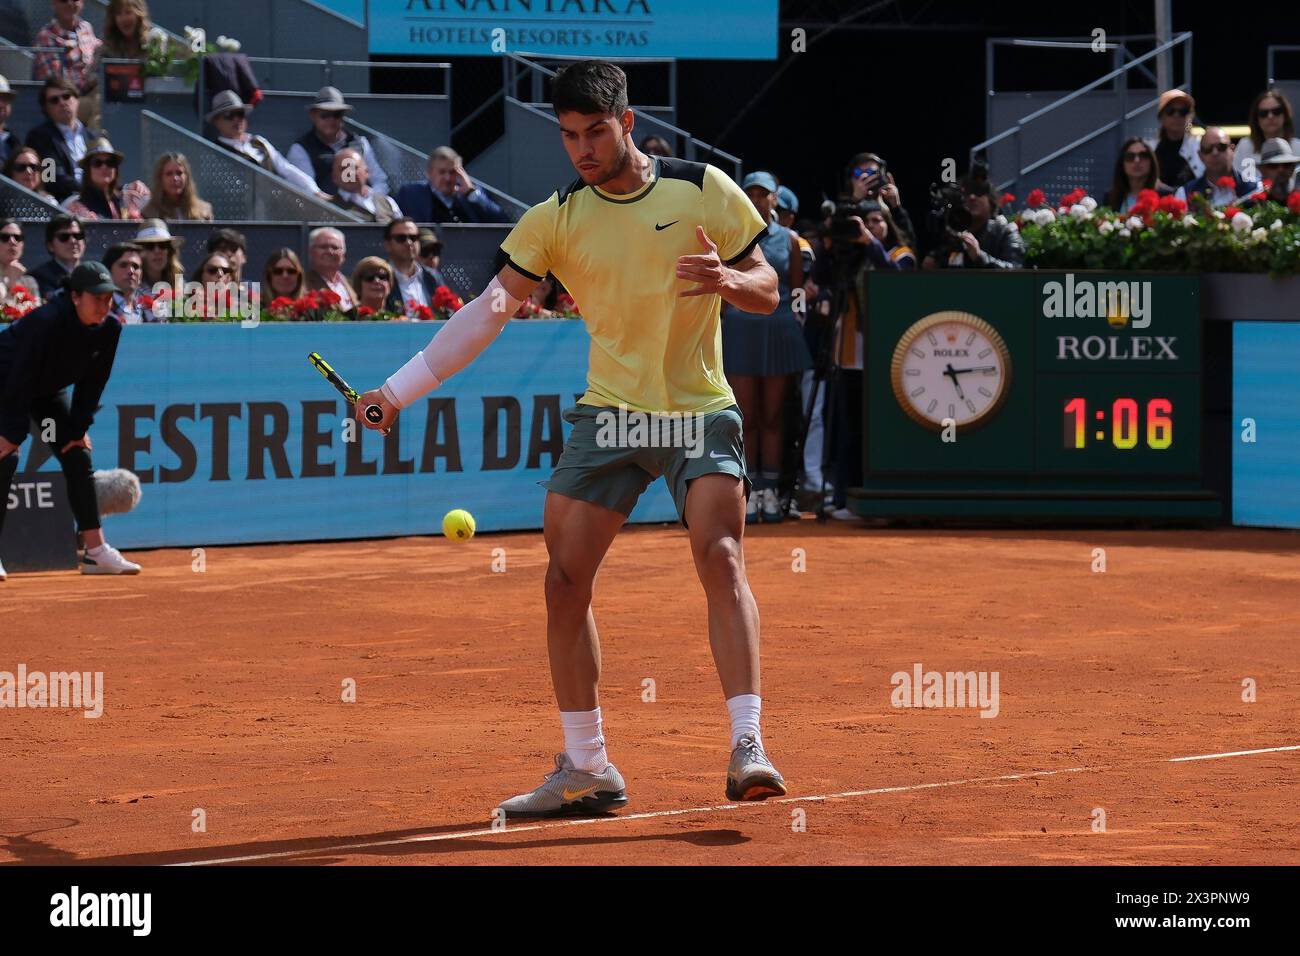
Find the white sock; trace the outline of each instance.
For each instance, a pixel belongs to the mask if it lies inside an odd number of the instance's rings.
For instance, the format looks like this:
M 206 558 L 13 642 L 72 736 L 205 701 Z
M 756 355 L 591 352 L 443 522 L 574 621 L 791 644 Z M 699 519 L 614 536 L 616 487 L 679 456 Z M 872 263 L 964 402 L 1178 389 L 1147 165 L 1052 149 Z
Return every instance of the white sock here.
M 598 706 L 594 710 L 582 712 L 560 712 L 564 732 L 566 752 L 576 769 L 591 773 L 602 773 L 609 764 L 603 735 L 601 710 Z
M 762 742 L 760 728 L 761 696 L 752 694 L 742 694 L 726 700 L 731 722 L 731 748 L 735 748 L 744 734 L 752 733 L 761 747 Z
M 106 544 L 101 544 L 101 545 L 91 548 L 86 549 L 86 554 L 95 558 L 104 552 Z

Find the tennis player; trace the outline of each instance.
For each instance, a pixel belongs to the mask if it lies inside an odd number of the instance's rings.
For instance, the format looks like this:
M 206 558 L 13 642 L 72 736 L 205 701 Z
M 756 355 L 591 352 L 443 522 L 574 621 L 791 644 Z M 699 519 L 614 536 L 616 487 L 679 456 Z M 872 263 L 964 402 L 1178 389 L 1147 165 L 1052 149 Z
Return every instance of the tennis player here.
M 549 482 L 544 508 L 544 536 L 550 558 L 545 582 L 548 658 L 566 746 L 542 786 L 500 804 L 508 818 L 600 814 L 628 803 L 624 779 L 608 758 L 599 703 L 600 648 L 591 604 L 594 578 L 611 543 L 644 490 L 662 474 L 670 487 L 707 598 L 709 639 L 731 720 L 731 758 L 725 787 L 728 800 L 759 800 L 786 793 L 784 781 L 765 753 L 760 729 L 759 616 L 746 576 L 742 540 L 750 482 L 745 470 L 741 415 L 723 372 L 719 315 L 722 300 L 749 312 L 772 313 L 778 304 L 777 277 L 756 245 L 768 228 L 742 190 L 714 166 L 643 154 L 635 146 L 624 71 L 609 62 L 583 61 L 562 69 L 553 80 L 553 106 L 577 179 L 525 213 L 500 247 L 498 273 L 481 294 L 453 316 L 425 348 L 377 389 L 363 394 L 357 408 L 378 403 L 385 417 L 368 428 L 389 428 L 398 413 L 462 369 L 490 344 L 549 270 L 574 295 L 590 334 L 588 389 L 564 417 L 573 428 Z M 628 414 L 690 413 L 704 430 L 694 449 L 611 446 L 596 417 L 624 406 Z

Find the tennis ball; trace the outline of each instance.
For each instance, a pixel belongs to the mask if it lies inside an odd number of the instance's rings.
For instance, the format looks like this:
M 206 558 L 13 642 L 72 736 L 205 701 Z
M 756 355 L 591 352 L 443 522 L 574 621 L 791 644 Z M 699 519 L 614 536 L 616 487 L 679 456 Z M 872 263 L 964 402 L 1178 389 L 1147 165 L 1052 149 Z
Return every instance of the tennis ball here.
M 444 517 L 442 524 L 444 535 L 448 538 L 460 541 L 468 541 L 475 533 L 476 527 L 475 520 L 469 512 L 462 509 L 456 509 L 448 512 Z

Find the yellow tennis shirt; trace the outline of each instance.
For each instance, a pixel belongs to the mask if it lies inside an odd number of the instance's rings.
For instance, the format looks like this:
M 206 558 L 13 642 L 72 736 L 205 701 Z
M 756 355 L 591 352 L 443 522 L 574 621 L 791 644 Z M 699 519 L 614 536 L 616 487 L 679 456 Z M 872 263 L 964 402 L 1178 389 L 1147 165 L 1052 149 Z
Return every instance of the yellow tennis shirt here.
M 505 262 L 528 278 L 540 280 L 549 270 L 574 297 L 590 335 L 588 386 L 579 403 L 652 412 L 712 412 L 736 404 L 722 365 L 720 295 L 678 297 L 678 292 L 696 286 L 675 276 L 678 257 L 706 252 L 695 231 L 701 224 L 725 263 L 734 264 L 751 250 L 767 229 L 752 203 L 732 179 L 712 165 L 654 156 L 652 176 L 639 191 L 612 195 L 579 179 L 528 210 L 500 246 Z

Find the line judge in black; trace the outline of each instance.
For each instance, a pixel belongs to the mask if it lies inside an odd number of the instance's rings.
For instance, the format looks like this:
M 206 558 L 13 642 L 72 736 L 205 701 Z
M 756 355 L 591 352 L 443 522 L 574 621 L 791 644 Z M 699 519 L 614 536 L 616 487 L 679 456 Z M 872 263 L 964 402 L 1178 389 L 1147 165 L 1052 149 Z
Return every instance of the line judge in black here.
M 116 289 L 108 269 L 99 261 L 79 264 L 68 278 L 68 292 L 0 330 L 0 530 L 2 534 L 9 489 L 18 466 L 19 448 L 27 436 L 31 421 L 63 468 L 70 505 L 86 547 L 80 568 L 83 574 L 136 574 L 142 569 L 104 541 L 94 486 L 89 429 L 101 396 L 111 374 L 122 325 L 109 314 Z

